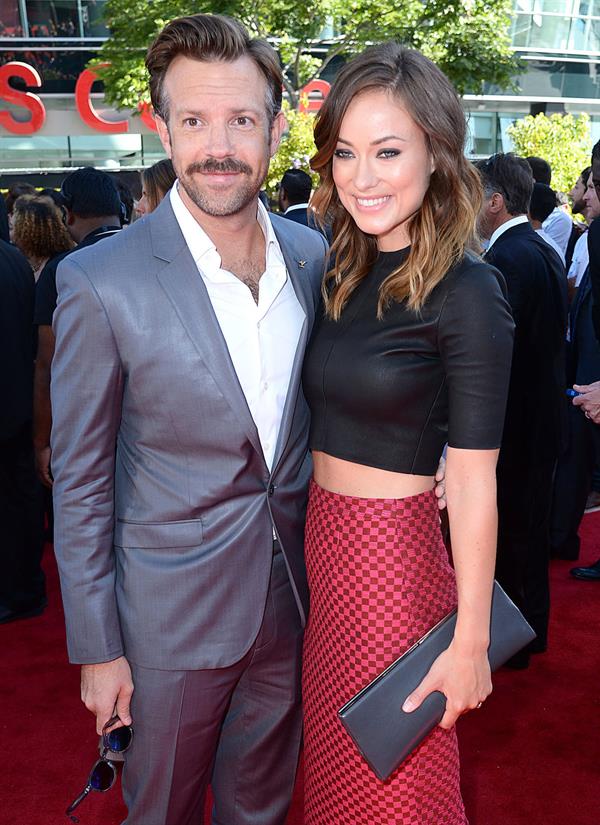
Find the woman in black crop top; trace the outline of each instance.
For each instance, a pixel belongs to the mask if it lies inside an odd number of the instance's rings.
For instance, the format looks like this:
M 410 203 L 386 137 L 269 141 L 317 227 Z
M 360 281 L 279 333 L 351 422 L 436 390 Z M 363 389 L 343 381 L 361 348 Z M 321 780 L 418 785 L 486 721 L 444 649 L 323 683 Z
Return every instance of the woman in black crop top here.
M 305 361 L 303 385 L 312 412 L 311 445 L 314 463 L 307 518 L 306 557 L 312 603 L 304 654 L 306 824 L 463 825 L 466 819 L 459 788 L 459 768 L 454 723 L 460 714 L 480 706 L 492 690 L 487 652 L 497 524 L 495 470 L 502 433 L 512 353 L 513 324 L 499 273 L 469 252 L 481 197 L 479 179 L 463 155 L 465 121 L 458 97 L 444 75 L 424 56 L 393 43 L 370 48 L 341 71 L 317 118 L 313 164 L 322 180 L 313 202 L 318 215 L 333 221 L 333 267 L 325 281 L 323 317 L 317 321 Z M 455 637 L 402 709 L 390 707 L 390 714 L 412 711 L 435 689 L 447 696 L 446 712 L 440 724 L 384 784 L 374 776 L 335 717 L 338 709 L 458 604 Z M 433 477 L 447 442 L 446 492 L 456 575 L 451 567 L 441 538 Z

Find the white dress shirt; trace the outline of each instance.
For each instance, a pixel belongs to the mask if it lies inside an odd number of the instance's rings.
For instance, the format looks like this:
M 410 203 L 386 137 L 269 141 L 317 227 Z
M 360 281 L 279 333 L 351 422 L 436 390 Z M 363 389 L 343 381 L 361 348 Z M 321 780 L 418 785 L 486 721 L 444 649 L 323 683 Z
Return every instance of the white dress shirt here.
M 574 279 L 574 286 L 578 288 L 589 263 L 589 253 L 587 232 L 584 232 L 575 244 L 571 265 L 568 272 L 568 280 Z
M 300 203 L 298 204 L 292 205 L 288 207 L 285 211 L 284 215 L 288 214 L 289 212 L 301 210 L 308 210 L 310 204 L 306 203 Z
M 543 228 L 535 230 L 538 235 L 550 246 L 555 250 L 564 265 L 566 264 L 565 256 L 562 250 L 551 236 L 547 234 Z
M 185 240 L 205 284 L 239 381 L 250 411 L 256 425 L 267 466 L 272 469 L 276 446 L 293 365 L 305 314 L 299 302 L 288 274 L 283 256 L 266 210 L 259 201 L 257 219 L 266 241 L 266 268 L 259 281 L 259 300 L 257 305 L 248 287 L 236 276 L 221 267 L 221 258 L 214 244 L 184 204 L 179 194 L 178 183 L 170 191 L 171 204 Z
M 497 228 L 490 237 L 489 243 L 485 252 L 489 251 L 497 239 L 506 231 L 514 226 L 529 222 L 527 215 L 520 215 L 510 219 Z
M 556 207 L 548 217 L 542 224 L 542 228 L 556 243 L 562 250 L 564 258 L 566 254 L 568 244 L 573 226 L 572 218 L 560 207 Z

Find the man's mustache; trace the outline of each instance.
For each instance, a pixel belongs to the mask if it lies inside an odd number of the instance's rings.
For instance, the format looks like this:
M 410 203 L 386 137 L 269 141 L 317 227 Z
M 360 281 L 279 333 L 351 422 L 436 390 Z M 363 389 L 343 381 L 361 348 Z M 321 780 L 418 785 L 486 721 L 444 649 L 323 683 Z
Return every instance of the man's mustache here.
M 190 175 L 194 173 L 239 173 L 252 175 L 252 168 L 242 161 L 231 158 L 226 159 L 223 161 L 218 161 L 210 158 L 204 161 L 192 163 L 186 168 L 186 174 Z

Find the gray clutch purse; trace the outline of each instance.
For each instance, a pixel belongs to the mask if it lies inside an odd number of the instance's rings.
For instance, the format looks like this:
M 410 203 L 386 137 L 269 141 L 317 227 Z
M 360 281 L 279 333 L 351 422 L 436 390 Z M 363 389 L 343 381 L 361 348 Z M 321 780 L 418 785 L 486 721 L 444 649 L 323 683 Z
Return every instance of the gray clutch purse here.
M 445 710 L 445 696 L 439 692 L 431 693 L 418 709 L 410 713 L 402 711 L 404 700 L 419 684 L 439 654 L 448 647 L 453 637 L 456 620 L 456 609 L 435 626 L 383 672 L 345 704 L 338 712 L 338 716 L 361 753 L 379 779 L 385 780 L 441 720 Z M 514 604 L 496 581 L 493 592 L 488 656 L 492 670 L 496 670 L 535 637 L 535 633 Z

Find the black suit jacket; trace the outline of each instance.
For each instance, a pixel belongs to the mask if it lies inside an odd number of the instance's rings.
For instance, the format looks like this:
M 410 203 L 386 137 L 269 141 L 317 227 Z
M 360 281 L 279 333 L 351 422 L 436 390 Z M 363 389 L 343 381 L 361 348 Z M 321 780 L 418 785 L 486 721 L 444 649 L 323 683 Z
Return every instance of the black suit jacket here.
M 525 222 L 509 229 L 500 236 L 486 254 L 486 260 L 500 270 L 506 280 L 508 296 L 515 322 L 515 337 L 510 385 L 501 455 L 502 463 L 523 466 L 557 458 L 566 436 L 565 357 L 565 343 L 567 312 L 567 294 L 565 269 L 557 253 Z
M 282 214 L 282 217 L 312 228 L 316 228 L 313 223 L 309 224 L 308 219 L 308 208 L 298 209 L 292 208 L 292 210 Z
M 593 304 L 592 311 L 593 324 L 596 337 L 600 342 L 600 219 L 595 219 L 590 226 L 588 232 L 589 268 Z
M 0 440 L 6 440 L 16 435 L 32 417 L 32 407 L 34 348 L 34 337 L 33 316 L 35 283 L 32 270 L 27 259 L 13 246 L 0 239 Z

